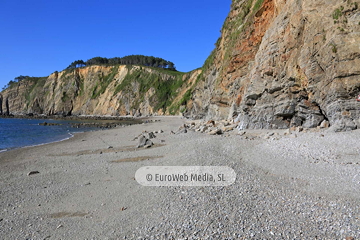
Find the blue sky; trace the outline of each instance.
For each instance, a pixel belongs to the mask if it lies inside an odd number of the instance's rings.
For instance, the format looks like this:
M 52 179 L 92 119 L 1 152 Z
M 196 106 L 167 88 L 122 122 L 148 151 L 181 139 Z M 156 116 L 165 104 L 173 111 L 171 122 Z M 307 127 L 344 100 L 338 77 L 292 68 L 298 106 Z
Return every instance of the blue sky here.
M 85 61 L 95 56 L 108 57 L 121 57 L 133 54 L 139 54 L 160 57 L 173 62 L 178 70 L 186 72 L 202 66 L 205 60 L 213 49 L 216 41 L 220 35 L 220 30 L 230 9 L 231 0 L 189 0 L 173 1 L 157 0 L 153 1 L 139 0 L 125 1 L 121 0 L 87 1 L 63 0 L 0 0 L 0 89 L 11 80 L 20 75 L 39 76 L 47 76 L 53 72 L 63 70 L 73 61 L 81 59 Z

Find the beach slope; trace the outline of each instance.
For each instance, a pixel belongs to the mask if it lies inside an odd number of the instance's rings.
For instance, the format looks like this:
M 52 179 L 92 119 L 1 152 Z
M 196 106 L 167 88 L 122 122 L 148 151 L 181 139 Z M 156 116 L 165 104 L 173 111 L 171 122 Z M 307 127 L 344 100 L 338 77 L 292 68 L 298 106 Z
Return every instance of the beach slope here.
M 77 134 L 71 139 L 61 142 L 0 153 L 0 234 L 3 239 L 210 239 L 341 239 L 360 239 L 360 159 L 359 130 L 348 132 L 315 131 L 295 133 L 284 135 L 285 130 L 252 130 L 240 135 L 236 130 L 226 135 L 210 135 L 192 131 L 172 135 L 187 120 L 177 117 L 157 117 L 148 123 L 107 130 Z M 134 173 L 142 166 L 227 166 L 233 168 L 237 175 L 236 183 L 226 187 L 147 187 L 137 184 Z M 137 148 L 138 140 L 133 139 L 144 131 L 161 131 L 152 140 L 154 144 L 151 148 Z

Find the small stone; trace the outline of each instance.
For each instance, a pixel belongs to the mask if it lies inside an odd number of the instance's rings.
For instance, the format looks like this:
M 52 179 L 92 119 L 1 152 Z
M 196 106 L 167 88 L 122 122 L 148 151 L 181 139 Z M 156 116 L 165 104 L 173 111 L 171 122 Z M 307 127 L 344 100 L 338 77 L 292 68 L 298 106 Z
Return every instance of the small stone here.
M 284 135 L 290 135 L 291 134 L 291 130 L 289 129 L 288 129 L 284 131 Z
M 121 210 L 122 211 L 126 210 L 128 208 L 126 207 L 122 207 Z
M 223 133 L 221 129 L 216 129 L 210 132 L 209 131 L 209 135 L 218 135 Z
M 102 150 L 100 153 L 101 154 L 103 154 Z
M 199 129 L 200 132 L 203 133 L 207 130 L 208 130 L 208 126 L 204 125 L 205 126 L 201 126 Z
M 148 136 L 149 139 L 156 138 L 155 134 L 153 132 L 149 132 L 148 134 L 149 138 Z
M 329 128 L 330 124 L 327 120 L 325 120 L 321 122 L 320 127 L 321 128 Z
M 58 225 L 56 229 L 62 228 L 64 226 L 62 225 Z
M 244 131 L 240 131 L 239 134 L 241 136 L 245 135 L 247 133 Z
M 114 146 L 109 146 L 108 149 L 112 149 L 113 147 Z
M 38 171 L 32 171 L 27 174 L 28 176 L 37 174 L 41 173 Z
M 226 125 L 228 126 L 224 125 L 226 126 L 222 129 L 223 131 L 224 132 L 228 132 L 234 130 L 234 127 L 235 129 L 237 125 L 235 124 L 231 125 Z
M 185 128 L 184 128 L 180 130 L 175 134 L 178 134 L 187 133 L 187 129 Z
M 206 124 L 206 125 L 210 125 L 214 126 L 215 125 L 215 121 L 213 120 L 209 120 Z

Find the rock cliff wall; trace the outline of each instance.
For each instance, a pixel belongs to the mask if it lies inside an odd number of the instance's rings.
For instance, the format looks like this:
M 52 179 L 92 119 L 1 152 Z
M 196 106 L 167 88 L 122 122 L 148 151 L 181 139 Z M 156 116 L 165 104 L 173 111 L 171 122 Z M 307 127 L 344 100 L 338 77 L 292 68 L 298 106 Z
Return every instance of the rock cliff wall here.
M 341 129 L 352 129 L 360 127 L 359 116 L 360 104 L 355 99 L 360 92 L 360 14 L 357 1 L 319 0 L 315 1 L 307 0 L 233 0 L 230 13 L 224 24 L 221 37 L 218 41 L 215 49 L 204 66 L 204 71 L 192 97 L 192 104 L 186 113 L 188 116 L 220 119 L 236 116 L 241 128 L 284 128 L 294 126 L 316 127 L 326 120 Z
M 49 77 L 24 80 L 5 90 L 2 94 L 4 99 L 9 99 L 10 110 L 12 114 L 25 114 L 30 113 L 52 115 L 131 115 L 135 116 L 173 114 L 177 114 L 183 109 L 186 102 L 182 97 L 182 92 L 191 88 L 200 72 L 200 70 L 194 71 L 186 74 L 167 70 L 135 66 L 124 66 L 94 66 L 74 69 L 53 73 Z

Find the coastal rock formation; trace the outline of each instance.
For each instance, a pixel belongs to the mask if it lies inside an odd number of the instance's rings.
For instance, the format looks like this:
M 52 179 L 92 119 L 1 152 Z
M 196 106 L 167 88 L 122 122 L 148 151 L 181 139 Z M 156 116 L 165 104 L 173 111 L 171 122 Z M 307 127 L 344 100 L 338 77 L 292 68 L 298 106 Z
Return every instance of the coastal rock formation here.
M 189 73 L 183 73 L 167 70 L 136 66 L 129 66 L 122 65 L 118 66 L 93 66 L 67 70 L 60 72 L 56 72 L 45 78 L 36 78 L 26 79 L 7 89 L 2 93 L 9 100 L 13 114 L 30 114 L 28 113 L 51 115 L 110 115 L 114 116 L 123 115 L 141 116 L 152 115 L 174 114 L 179 112 L 183 95 L 182 91 L 186 91 L 194 85 L 195 81 L 201 70 L 196 70 Z
M 229 15 L 226 20 L 215 49 L 205 65 L 201 81 L 194 92 L 191 105 L 185 114 L 192 117 L 212 119 L 223 119 L 236 117 L 240 129 L 251 128 L 286 128 L 294 126 L 316 127 L 326 121 L 340 130 L 360 128 L 359 115 L 360 104 L 354 99 L 360 91 L 360 47 L 360 12 L 356 1 L 321 0 L 317 1 L 305 0 L 300 1 L 290 0 L 234 0 Z
M 360 10 L 357 2 L 353 0 L 340 1 L 332 0 L 233 0 L 230 12 L 224 24 L 215 48 L 201 69 L 186 73 L 173 72 L 138 66 L 94 66 L 52 73 L 48 78 L 40 78 L 35 81 L 24 81 L 2 92 L 4 99 L 8 97 L 12 113 L 38 113 L 50 115 L 75 115 L 79 114 L 92 115 L 131 115 L 135 116 L 152 115 L 182 114 L 187 117 L 219 120 L 224 119 L 236 120 L 239 129 L 254 128 L 285 128 L 301 126 L 307 128 L 332 126 L 336 131 L 356 129 L 360 127 L 360 103 L 355 100 L 360 91 Z

